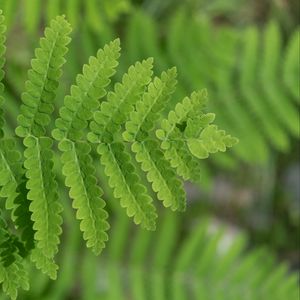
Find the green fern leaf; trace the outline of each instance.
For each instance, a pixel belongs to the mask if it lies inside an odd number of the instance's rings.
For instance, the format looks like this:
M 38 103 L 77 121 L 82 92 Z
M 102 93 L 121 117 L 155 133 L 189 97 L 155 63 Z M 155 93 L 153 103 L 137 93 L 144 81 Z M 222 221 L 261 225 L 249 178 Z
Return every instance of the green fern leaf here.
M 0 263 L 0 283 L 2 283 L 2 288 L 5 294 L 6 293 L 12 299 L 17 299 L 18 292 L 19 288 L 21 288 L 25 290 L 29 290 L 28 274 L 24 266 L 21 261 L 21 257 L 18 257 L 16 261 L 7 267 L 3 267 Z
M 94 113 L 94 118 L 90 125 L 91 131 L 88 135 L 89 142 L 97 143 L 101 143 L 98 147 L 98 152 L 101 157 L 101 162 L 104 166 L 106 175 L 110 177 L 109 184 L 114 190 L 114 196 L 120 199 L 121 206 L 127 208 L 127 213 L 130 217 L 134 217 L 134 222 L 141 225 L 145 228 L 153 230 L 155 227 L 155 219 L 156 217 L 155 208 L 152 203 L 152 199 L 147 195 L 145 186 L 142 183 L 140 178 L 136 173 L 135 168 L 130 160 L 130 156 L 122 143 L 114 143 L 115 136 L 120 131 L 121 127 L 128 119 L 136 104 L 142 95 L 145 87 L 151 80 L 153 59 L 149 59 L 137 63 L 129 68 L 128 73 L 123 76 L 122 83 L 117 83 L 113 92 L 108 93 L 107 101 L 102 103 L 100 109 Z
M 169 164 L 164 158 L 162 151 L 158 149 L 159 145 L 153 140 L 145 141 L 145 138 L 149 137 L 153 130 L 155 123 L 160 118 L 160 113 L 166 105 L 171 95 L 175 90 L 176 80 L 176 69 L 174 68 L 162 73 L 161 78 L 155 77 L 153 81 L 149 85 L 146 93 L 144 93 L 142 99 L 136 103 L 136 111 L 131 112 L 129 120 L 125 124 L 126 130 L 123 134 L 124 141 L 133 142 L 132 150 L 136 155 L 136 160 L 141 163 L 143 171 L 147 172 L 147 178 L 152 184 L 153 190 L 157 193 L 158 199 L 162 200 L 164 205 L 173 209 L 185 210 L 185 194 L 181 183 L 176 177 L 175 173 Z
M 107 222 L 108 214 L 104 209 L 105 203 L 101 197 L 103 192 L 97 184 L 97 180 L 95 176 L 95 169 L 90 154 L 91 148 L 89 144 L 85 142 L 67 142 L 65 141 L 63 150 L 65 151 L 62 156 L 63 168 L 63 173 L 66 178 L 65 184 L 70 188 L 69 196 L 73 199 L 73 206 L 77 211 L 76 217 L 81 221 L 80 228 L 83 233 L 84 240 L 87 240 L 87 247 L 91 247 L 95 254 L 99 254 L 104 247 L 104 244 L 108 239 L 106 232 L 109 228 L 109 224 Z
M 49 276 L 52 280 L 56 280 L 57 278 L 57 274 L 58 266 L 54 260 L 53 258 L 46 257 L 42 249 L 38 248 L 34 248 L 31 252 L 31 261 L 35 263 L 37 269 L 39 269 L 45 274 Z
M 206 96 L 206 91 L 196 93 L 192 93 L 191 98 L 184 98 L 182 102 L 177 104 L 174 111 L 169 112 L 167 119 L 162 120 L 161 124 L 161 128 L 156 131 L 157 137 L 162 140 L 161 145 L 162 149 L 167 153 L 166 157 L 170 157 L 176 150 L 172 141 L 176 141 L 180 140 L 187 144 L 189 151 L 196 157 L 202 159 L 207 158 L 209 153 L 215 153 L 219 151 L 225 152 L 226 147 L 230 147 L 237 143 L 237 139 L 225 134 L 225 131 L 216 129 L 218 128 L 214 125 L 207 125 L 214 120 L 214 114 L 203 114 L 203 110 L 207 101 Z M 181 167 L 180 161 L 176 164 Z M 176 165 L 174 161 L 172 165 Z
M 60 118 L 56 122 L 57 129 L 53 130 L 53 136 L 59 140 L 66 138 L 73 140 L 77 140 L 83 137 L 83 131 L 88 125 L 87 121 L 91 119 L 93 112 L 98 108 L 100 99 L 106 95 L 105 87 L 109 85 L 110 81 L 110 77 L 114 75 L 115 69 L 118 64 L 117 60 L 119 56 L 120 46 L 119 48 L 120 41 L 117 39 L 98 51 L 97 57 L 91 57 L 88 65 L 83 66 L 83 75 L 78 75 L 76 79 L 77 86 L 73 85 L 71 88 L 71 95 L 65 97 L 64 106 L 60 110 Z
M 278 77 L 275 75 L 280 71 L 278 65 L 281 55 L 281 44 L 282 44 L 279 25 L 275 22 L 270 22 L 266 28 L 264 34 L 264 41 L 263 56 L 261 68 L 261 77 L 264 91 L 266 95 L 266 99 L 269 103 L 273 113 L 281 124 L 292 134 L 297 137 L 299 136 L 299 115 L 292 102 L 288 98 L 286 94 L 283 90 L 279 89 L 276 83 Z
M 176 177 L 176 174 L 169 163 L 164 157 L 163 152 L 159 148 L 159 143 L 154 140 L 149 140 L 141 142 L 135 142 L 132 146 L 132 151 L 136 153 L 136 160 L 142 164 L 142 170 L 147 172 L 147 177 L 148 181 L 152 183 L 152 188 L 157 194 L 158 199 L 162 200 L 165 207 L 171 207 L 172 210 L 184 211 L 186 206 L 185 201 L 186 198 L 182 182 Z
M 112 142 L 114 139 L 114 134 L 120 130 L 122 124 L 128 120 L 130 113 L 134 110 L 134 106 L 144 91 L 145 86 L 150 82 L 152 74 L 153 59 L 149 58 L 150 59 L 142 61 L 142 63 L 138 62 L 133 66 L 128 69 L 128 73 L 125 74 L 122 79 L 122 83 L 116 83 L 114 90 L 114 92 L 108 92 L 107 101 L 101 103 L 100 109 L 94 113 L 94 118 L 90 125 L 91 132 L 87 135 L 90 142 L 97 143 L 101 142 L 108 143 Z
M 2 282 L 2 287 L 3 291 L 13 299 L 16 299 L 18 289 L 21 288 L 27 290 L 29 289 L 28 276 L 21 259 L 19 252 L 17 238 L 8 232 L 7 224 L 4 221 L 0 215 L 0 285 Z
M 260 126 L 268 139 L 278 150 L 287 150 L 289 146 L 288 138 L 284 131 L 273 115 L 268 112 L 273 109 L 269 106 L 267 101 L 260 96 L 258 87 L 259 83 L 257 79 L 257 72 L 260 64 L 259 33 L 258 29 L 254 27 L 249 27 L 244 33 L 242 41 L 243 49 L 243 55 L 241 61 L 241 73 L 240 77 L 241 91 L 247 104 L 257 120 L 261 124 Z
M 51 278 L 56 278 L 55 271 L 57 267 L 54 265 L 53 258 L 58 250 L 59 236 L 62 231 L 61 227 L 62 221 L 61 215 L 62 207 L 58 200 L 57 185 L 53 171 L 53 162 L 52 139 L 43 136 L 46 132 L 46 127 L 50 122 L 50 116 L 54 108 L 53 103 L 59 79 L 62 74 L 61 68 L 65 62 L 64 56 L 68 50 L 66 46 L 70 41 L 68 35 L 71 30 L 69 24 L 65 21 L 64 17 L 58 17 L 51 22 L 51 26 L 45 29 L 45 37 L 40 40 L 40 47 L 35 52 L 36 58 L 31 61 L 32 68 L 28 73 L 29 79 L 25 84 L 26 91 L 22 96 L 23 105 L 21 107 L 21 113 L 18 117 L 18 121 L 19 125 L 16 129 L 16 134 L 24 139 L 24 144 L 26 148 L 24 153 L 27 182 L 26 186 L 29 190 L 27 196 L 31 203 L 29 207 L 31 213 L 31 218 L 33 222 L 34 236 L 36 243 L 36 248 L 31 256 L 37 267 L 42 269 L 43 272 L 50 274 Z
M 132 112 L 129 119 L 125 124 L 126 130 L 123 134 L 124 140 L 130 142 L 139 141 L 143 140 L 150 135 L 154 127 L 155 123 L 160 117 L 160 112 L 165 108 L 170 97 L 174 92 L 177 81 L 176 80 L 176 74 L 177 76 L 176 68 L 173 68 L 165 72 L 162 73 L 161 78 L 155 77 L 153 81 L 149 84 L 147 92 L 143 94 L 143 98 L 136 103 L 136 111 Z
M 231 147 L 237 143 L 237 139 L 230 136 L 231 135 L 226 135 L 224 130 L 218 130 L 218 127 L 215 125 L 209 125 L 203 129 L 199 137 L 200 138 L 187 138 L 187 144 L 189 149 L 193 155 L 200 159 L 204 159 L 208 157 L 210 153 L 215 153 L 219 151 L 225 152 L 227 147 Z
M 93 112 L 98 108 L 100 99 L 105 96 L 106 92 L 105 88 L 109 85 L 111 76 L 115 73 L 115 69 L 118 63 L 117 60 L 120 54 L 119 40 L 117 39 L 98 51 L 97 57 L 91 57 L 89 61 L 90 64 L 83 67 L 83 75 L 78 75 L 76 79 L 77 86 L 73 85 L 71 88 L 71 96 L 66 96 L 64 102 L 64 106 L 60 111 L 60 118 L 56 120 L 56 128 L 52 133 L 55 139 L 60 140 L 59 149 L 64 152 L 62 156 L 63 172 L 66 178 L 66 185 L 71 188 L 69 193 L 73 201 L 73 206 L 77 211 L 77 218 L 81 220 L 80 226 L 84 239 L 87 240 L 87 246 L 92 248 L 95 253 L 99 254 L 104 247 L 104 243 L 108 238 L 106 232 L 109 226 L 106 220 L 108 216 L 104 208 L 105 204 L 101 197 L 103 193 L 98 185 L 95 176 L 95 171 L 90 154 L 91 149 L 88 143 L 84 142 L 75 142 L 83 136 L 83 131 L 87 126 Z
M 51 149 L 52 143 L 52 139 L 45 137 L 38 138 L 31 136 L 24 138 L 24 145 L 27 147 L 24 153 L 25 157 L 24 165 L 27 170 L 26 175 L 27 179 L 27 188 L 30 190 L 27 195 L 28 199 L 32 201 L 28 209 L 32 212 L 31 218 L 34 222 L 33 227 L 35 231 L 34 237 L 37 243 L 36 246 L 40 251 L 44 255 L 45 259 L 52 259 L 58 250 L 59 236 L 62 231 L 61 226 L 62 222 L 62 218 L 60 214 L 62 211 L 62 206 L 58 200 L 57 185 L 53 172 L 53 153 Z M 44 273 L 48 271 L 43 268 Z M 36 259 L 37 259 L 42 255 L 38 255 Z M 39 262 L 37 260 L 37 267 Z
M 123 208 L 126 208 L 128 217 L 133 217 L 136 224 L 140 224 L 145 228 L 151 230 L 155 230 L 155 220 L 157 217 L 154 206 L 153 206 L 151 197 L 147 193 L 146 187 L 142 183 L 140 178 L 137 174 L 134 166 L 131 162 L 130 155 L 125 150 L 125 146 L 121 143 L 114 143 L 110 144 L 102 144 L 98 146 L 97 150 L 101 158 L 101 162 L 104 167 L 105 174 L 109 177 L 109 186 L 114 189 L 114 198 L 120 198 L 120 203 Z
M 45 31 L 45 37 L 41 38 L 40 43 L 41 47 L 35 50 L 36 58 L 31 61 L 32 68 L 28 73 L 29 80 L 26 83 L 26 91 L 22 96 L 23 105 L 21 107 L 21 113 L 18 117 L 18 121 L 19 125 L 16 129 L 16 134 L 21 137 L 25 137 L 31 134 L 35 136 L 43 136 L 46 132 L 46 126 L 50 123 L 50 119 L 49 115 L 53 112 L 54 108 L 53 103 L 55 96 L 55 92 L 58 86 L 58 81 L 62 74 L 61 68 L 65 62 L 64 56 L 68 50 L 66 46 L 70 41 L 68 35 L 71 30 L 69 25 L 63 17 L 57 17 Z

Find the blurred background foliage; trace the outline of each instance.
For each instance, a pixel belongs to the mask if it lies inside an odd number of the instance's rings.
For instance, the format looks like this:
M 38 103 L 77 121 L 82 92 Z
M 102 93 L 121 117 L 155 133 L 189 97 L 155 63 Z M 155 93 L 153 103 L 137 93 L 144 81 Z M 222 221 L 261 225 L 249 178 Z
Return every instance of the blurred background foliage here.
M 197 184 L 186 184 L 189 200 L 187 212 L 182 215 L 163 214 L 157 232 L 148 233 L 132 225 L 114 203 L 114 199 L 107 190 L 106 198 L 113 220 L 108 246 L 100 258 L 94 257 L 82 247 L 77 223 L 72 214 L 68 197 L 63 194 L 66 220 L 62 246 L 60 275 L 58 281 L 51 283 L 39 273 L 32 271 L 32 292 L 21 295 L 21 299 L 195 299 L 201 299 L 231 299 L 259 299 L 297 299 L 295 285 L 296 275 L 287 278 L 287 273 L 299 269 L 300 190 L 299 131 L 299 1 L 295 0 L 143 0 L 0 0 L 0 7 L 6 16 L 8 29 L 6 75 L 6 132 L 13 132 L 30 60 L 45 25 L 58 14 L 65 14 L 75 30 L 59 95 L 64 95 L 88 58 L 107 42 L 116 37 L 121 37 L 122 55 L 119 70 L 124 71 L 135 61 L 151 56 L 155 59 L 155 71 L 160 72 L 174 65 L 178 68 L 179 84 L 172 106 L 184 95 L 204 87 L 208 89 L 210 101 L 208 109 L 216 113 L 217 123 L 240 140 L 239 144 L 226 154 L 217 154 L 201 165 L 202 176 Z M 63 102 L 62 97 L 57 97 L 58 106 Z M 211 291 L 207 291 L 207 285 L 214 285 Z M 181 289 L 181 284 L 186 284 L 186 289 Z M 286 277 L 285 283 L 277 286 Z M 169 271 L 173 274 L 169 281 Z M 279 259 L 283 264 L 278 267 Z M 99 178 L 103 178 L 99 169 Z

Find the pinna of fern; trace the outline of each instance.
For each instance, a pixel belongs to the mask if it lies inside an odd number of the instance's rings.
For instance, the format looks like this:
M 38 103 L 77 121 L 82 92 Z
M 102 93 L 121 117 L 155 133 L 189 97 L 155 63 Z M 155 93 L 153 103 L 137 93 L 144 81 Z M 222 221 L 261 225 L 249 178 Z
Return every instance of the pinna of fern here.
M 58 141 L 58 148 L 61 153 L 62 173 L 65 177 L 65 186 L 69 188 L 69 195 L 87 245 L 96 254 L 100 253 L 108 239 L 107 232 L 109 228 L 103 192 L 97 179 L 91 150 L 95 145 L 109 185 L 115 198 L 119 199 L 121 206 L 126 209 L 127 215 L 144 228 L 154 231 L 157 215 L 153 194 L 165 205 L 173 210 L 184 211 L 186 206 L 186 198 L 182 180 L 193 179 L 195 174 L 194 165 L 198 165 L 198 160 L 206 158 L 209 154 L 226 150 L 238 141 L 213 125 L 214 115 L 206 112 L 207 94 L 205 90 L 192 93 L 190 97 L 185 97 L 164 119 L 164 111 L 175 90 L 176 82 L 176 69 L 172 68 L 153 78 L 153 59 L 149 58 L 130 66 L 120 82 L 114 85 L 113 90 L 109 90 L 110 79 L 116 72 L 120 49 L 120 40 L 116 39 L 99 50 L 96 56 L 91 57 L 70 88 L 70 94 L 65 97 L 52 133 L 54 139 Z M 54 109 L 56 94 L 70 40 L 71 29 L 64 17 L 56 17 L 45 31 L 45 36 L 40 39 L 40 48 L 36 49 L 22 96 L 21 112 L 18 118 L 17 136 L 22 139 L 25 148 L 23 161 L 22 155 L 13 149 L 14 143 L 5 138 L 1 138 L 0 174 L 9 171 L 9 178 L 14 178 L 14 184 L 7 187 L 8 180 L 1 180 L 1 195 L 9 199 L 7 207 L 12 210 L 12 218 L 16 228 L 21 234 L 21 243 L 38 269 L 55 279 L 58 267 L 55 262 L 55 256 L 58 251 L 59 237 L 62 232 L 62 205 L 59 198 L 58 186 L 54 169 L 53 139 L 47 134 Z M 139 170 L 139 166 L 146 176 L 146 180 L 150 183 L 154 193 L 148 191 L 147 183 Z

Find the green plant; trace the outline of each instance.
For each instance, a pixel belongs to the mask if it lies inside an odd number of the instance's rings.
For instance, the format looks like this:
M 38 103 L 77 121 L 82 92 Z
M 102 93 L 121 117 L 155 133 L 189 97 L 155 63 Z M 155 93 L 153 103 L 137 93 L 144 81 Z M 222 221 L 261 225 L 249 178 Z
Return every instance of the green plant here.
M 70 95 L 64 96 L 64 105 L 60 109 L 52 135 L 58 142 L 58 147 L 61 152 L 62 173 L 65 177 L 65 185 L 70 188 L 69 192 L 86 245 L 99 255 L 107 240 L 108 216 L 102 196 L 103 192 L 97 182 L 91 151 L 96 150 L 115 198 L 120 199 L 121 206 L 126 208 L 128 217 L 133 217 L 135 223 L 154 231 L 157 215 L 152 194 L 147 187 L 147 180 L 165 207 L 181 211 L 185 210 L 185 194 L 182 181 L 177 174 L 185 179 L 198 180 L 199 172 L 199 159 L 207 158 L 210 153 L 222 152 L 236 143 L 237 139 L 230 136 L 213 124 L 214 114 L 205 112 L 207 98 L 206 91 L 194 92 L 180 102 L 163 118 L 162 112 L 175 89 L 176 81 L 176 68 L 171 69 L 152 79 L 153 58 L 134 64 L 110 92 L 106 92 L 118 63 L 120 47 L 118 39 L 105 46 L 89 59 L 89 64 L 84 65 L 82 74 L 76 76 L 76 83 L 70 87 Z M 25 264 L 27 255 L 38 269 L 55 279 L 58 267 L 53 259 L 58 251 L 59 237 L 62 232 L 62 209 L 56 177 L 58 172 L 55 165 L 55 155 L 52 149 L 53 141 L 49 133 L 56 94 L 70 40 L 71 27 L 63 17 L 57 17 L 45 31 L 45 36 L 40 41 L 40 48 L 35 49 L 35 57 L 32 61 L 22 98 L 21 112 L 18 117 L 18 126 L 15 131 L 17 136 L 22 139 L 24 147 L 24 161 L 20 151 L 16 150 L 19 139 L 12 137 L 5 138 L 1 128 L 0 167 L 0 196 L 6 198 L 5 207 L 1 221 L 0 250 L 0 280 L 6 293 L 15 298 L 19 287 L 28 289 Z M 4 19 L 1 14 L 1 66 L 4 62 Z M 1 125 L 4 124 L 1 108 Z M 136 162 L 131 159 L 135 154 Z M 10 219 L 6 216 L 10 210 Z M 1 107 L 4 100 L 1 96 Z
M 61 14 L 65 14 L 73 27 L 76 28 L 82 24 L 82 23 L 94 32 L 102 32 L 108 23 L 112 23 L 118 19 L 121 14 L 126 13 L 131 9 L 131 0 L 115 0 L 111 1 L 105 0 L 100 1 L 96 0 L 89 0 L 85 1 L 77 0 L 47 0 L 42 2 L 35 0 L 26 0 L 20 3 L 18 0 L 3 0 L 0 5 L 6 16 L 8 28 L 11 28 L 16 22 L 16 17 L 19 13 L 18 21 L 22 23 L 26 31 L 31 34 L 36 34 L 39 30 L 44 18 L 49 22 L 56 16 Z M 83 17 L 87 22 L 81 22 Z

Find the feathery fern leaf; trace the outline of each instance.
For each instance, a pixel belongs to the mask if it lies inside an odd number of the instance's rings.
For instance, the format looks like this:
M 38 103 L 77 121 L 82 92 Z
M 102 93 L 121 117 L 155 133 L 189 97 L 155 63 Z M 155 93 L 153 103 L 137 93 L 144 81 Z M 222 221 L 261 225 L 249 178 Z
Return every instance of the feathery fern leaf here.
M 5 293 L 12 299 L 16 300 L 18 293 L 18 291 L 20 288 L 24 290 L 29 290 L 28 274 L 23 264 L 22 265 L 21 257 L 17 256 L 17 258 L 12 264 L 7 267 L 4 267 L 1 263 L 0 266 L 0 283 L 2 283 L 2 288 L 4 292 Z
M 98 152 L 101 157 L 101 162 L 105 167 L 105 174 L 110 177 L 109 184 L 114 190 L 114 197 L 120 198 L 121 206 L 127 208 L 127 214 L 134 217 L 135 224 L 141 223 L 143 227 L 154 230 L 155 226 L 154 221 L 156 217 L 155 208 L 151 203 L 152 199 L 147 195 L 146 190 L 137 174 L 133 165 L 130 161 L 130 156 L 127 152 L 125 146 L 120 143 L 114 143 L 115 136 L 120 130 L 122 125 L 128 120 L 130 113 L 134 111 L 134 106 L 141 96 L 146 85 L 150 82 L 152 73 L 152 59 L 148 59 L 141 63 L 139 62 L 129 68 L 128 73 L 123 76 L 122 83 L 117 83 L 113 92 L 108 93 L 107 101 L 101 103 L 100 109 L 94 113 L 94 118 L 90 125 L 91 131 L 88 135 L 89 142 L 100 143 L 98 147 Z
M 152 198 L 147 194 L 147 190 L 137 173 L 134 166 L 131 162 L 130 155 L 126 152 L 125 147 L 122 143 L 103 144 L 98 146 L 97 150 L 101 158 L 101 162 L 104 167 L 105 174 L 109 177 L 109 184 L 114 190 L 114 195 L 116 198 L 120 198 L 120 203 L 122 207 L 126 208 L 129 217 L 133 217 L 136 224 L 140 224 L 145 228 L 151 230 L 155 230 L 155 220 L 157 216 L 154 205 L 152 203 Z
M 246 30 L 242 40 L 243 44 L 242 48 L 241 71 L 240 82 L 242 94 L 248 106 L 253 114 L 257 122 L 260 122 L 262 130 L 269 141 L 275 147 L 280 150 L 287 150 L 289 146 L 289 142 L 285 132 L 269 112 L 270 108 L 266 101 L 254 101 L 261 96 L 258 93 L 257 87 L 259 84 L 257 81 L 257 72 L 260 63 L 259 54 L 259 33 L 257 28 L 251 27 Z
M 120 46 L 119 47 L 120 41 L 117 39 L 98 51 L 97 57 L 90 57 L 89 61 L 89 65 L 84 65 L 83 70 L 83 74 L 77 76 L 76 81 L 77 85 L 73 85 L 71 88 L 71 95 L 65 97 L 64 106 L 60 110 L 60 118 L 56 122 L 57 129 L 53 130 L 53 135 L 56 139 L 61 140 L 65 138 L 75 141 L 81 139 L 83 135 L 83 130 L 88 126 L 88 122 L 92 117 L 92 113 L 99 107 L 99 100 L 105 96 L 106 92 L 105 88 L 110 84 L 110 77 L 114 75 L 115 69 L 118 64 L 117 60 L 119 56 Z
M 38 137 L 29 136 L 24 139 L 24 145 L 27 147 L 24 153 L 25 159 L 24 165 L 26 169 L 27 184 L 26 185 L 29 190 L 27 197 L 31 202 L 29 209 L 32 213 L 31 218 L 34 223 L 33 228 L 35 232 L 34 236 L 39 253 L 36 257 L 33 253 L 33 260 L 37 262 L 37 266 L 39 266 L 38 258 L 40 258 L 43 254 L 43 260 L 47 259 L 51 260 L 58 251 L 59 237 L 62 231 L 61 227 L 62 221 L 61 213 L 62 211 L 62 206 L 58 200 L 57 187 L 53 171 L 53 153 L 51 149 L 52 143 L 51 139 L 46 137 L 36 138 Z M 42 271 L 48 272 L 47 268 Z
M 83 131 L 87 126 L 93 112 L 98 108 L 100 99 L 105 96 L 106 92 L 105 88 L 109 85 L 111 76 L 115 73 L 120 50 L 119 43 L 118 39 L 98 51 L 97 57 L 91 57 L 88 65 L 83 66 L 83 75 L 78 75 L 76 79 L 77 86 L 71 86 L 71 96 L 66 96 L 64 102 L 65 106 L 60 109 L 60 118 L 56 120 L 56 124 L 57 128 L 52 133 L 55 138 L 60 141 L 59 146 L 60 150 L 64 152 L 62 156 L 63 168 L 63 172 L 66 177 L 66 184 L 70 188 L 70 195 L 73 200 L 73 206 L 77 211 L 77 218 L 82 220 L 80 227 L 84 234 L 84 239 L 87 240 L 87 246 L 92 248 L 95 253 L 99 254 L 104 246 L 104 243 L 107 239 L 106 231 L 109 227 L 106 220 L 108 216 L 104 208 L 105 204 L 101 197 L 103 193 L 94 175 L 95 171 L 90 154 L 91 149 L 88 143 L 84 142 L 77 142 L 83 135 Z
M 87 247 L 91 247 L 95 254 L 99 254 L 104 247 L 104 244 L 108 239 L 106 232 L 109 228 L 109 224 L 107 222 L 108 214 L 104 209 L 105 203 L 101 197 L 103 193 L 102 189 L 97 184 L 97 180 L 95 176 L 95 169 L 90 154 L 91 148 L 89 144 L 85 142 L 70 142 L 65 141 L 63 150 L 65 151 L 62 155 L 63 170 L 62 171 L 66 178 L 65 182 L 66 186 L 70 187 L 70 196 L 73 200 L 73 206 L 77 211 L 76 217 L 81 221 L 80 228 L 83 233 L 84 240 L 87 240 Z
M 140 141 L 144 139 L 149 136 L 154 127 L 155 123 L 160 117 L 160 113 L 165 107 L 171 95 L 174 93 L 176 84 L 177 83 L 176 78 L 177 75 L 176 68 L 173 68 L 161 74 L 161 78 L 155 77 L 151 83 L 149 84 L 147 92 L 143 94 L 143 98 L 136 103 L 136 111 L 131 112 L 129 120 L 125 123 L 126 130 L 123 134 L 124 140 L 129 142 Z
M 21 137 L 25 137 L 29 135 L 33 135 L 38 137 L 46 134 L 46 127 L 50 122 L 50 115 L 54 109 L 53 103 L 55 96 L 55 92 L 59 83 L 58 81 L 62 74 L 62 70 L 61 69 L 65 61 L 64 57 L 68 50 L 66 46 L 68 45 L 71 39 L 68 36 L 71 30 L 69 25 L 63 17 L 58 17 L 51 22 L 51 26 L 45 29 L 45 37 L 41 38 L 40 43 L 41 47 L 35 50 L 36 58 L 31 61 L 32 68 L 28 73 L 29 80 L 26 83 L 26 92 L 22 94 L 23 105 L 21 107 L 21 113 L 18 117 L 19 126 L 16 129 L 16 134 Z
M 161 129 L 156 130 L 156 135 L 161 141 L 161 148 L 164 149 L 166 158 L 171 159 L 171 165 L 176 168 L 179 175 L 187 176 L 186 172 L 182 170 L 182 165 L 186 163 L 182 161 L 182 158 L 188 158 L 178 155 L 178 150 L 174 143 L 179 141 L 186 144 L 191 154 L 196 157 L 202 159 L 208 157 L 209 153 L 214 153 L 220 151 L 224 152 L 226 147 L 230 147 L 237 143 L 237 139 L 225 134 L 225 132 L 217 129 L 216 125 L 209 125 L 214 119 L 214 114 L 202 114 L 207 101 L 206 91 L 204 91 L 192 94 L 190 98 L 186 97 L 182 102 L 177 104 L 175 110 L 169 111 L 168 118 L 161 121 Z
M 159 150 L 159 144 L 154 140 L 144 140 L 151 136 L 155 123 L 160 117 L 160 113 L 164 108 L 171 95 L 175 90 L 176 80 L 176 69 L 174 68 L 162 73 L 161 78 L 155 77 L 153 81 L 149 84 L 147 92 L 143 94 L 143 98 L 136 103 L 136 111 L 131 112 L 129 120 L 125 124 L 126 130 L 123 134 L 124 141 L 134 142 L 131 149 L 136 155 L 136 160 L 141 163 L 143 171 L 147 172 L 147 180 L 152 183 L 152 188 L 157 194 L 158 199 L 162 200 L 165 206 L 170 207 L 174 210 L 178 209 L 182 211 L 185 207 L 185 195 L 182 184 L 176 177 L 175 173 L 169 164 L 164 158 L 162 151 Z
M 287 99 L 287 96 L 283 90 L 278 89 L 277 83 L 277 78 L 275 74 L 278 73 L 278 66 L 279 58 L 281 54 L 281 38 L 279 26 L 276 22 L 270 22 L 266 28 L 264 33 L 263 54 L 263 59 L 262 64 L 261 75 L 264 91 L 266 95 L 266 100 L 269 101 L 272 111 L 278 118 L 278 119 L 287 130 L 292 134 L 299 137 L 299 115 L 292 102 L 283 99 Z
M 147 177 L 148 181 L 152 183 L 152 188 L 157 194 L 158 199 L 163 201 L 164 207 L 171 207 L 172 210 L 184 211 L 186 203 L 185 202 L 186 197 L 184 191 L 182 182 L 177 177 L 175 172 L 171 166 L 168 161 L 165 160 L 163 152 L 159 148 L 159 143 L 154 140 L 147 140 L 142 142 L 135 142 L 132 146 L 132 150 L 136 155 L 136 160 L 141 163 L 141 167 L 143 171 L 147 172 Z
M 134 106 L 138 101 L 144 90 L 145 86 L 149 84 L 152 75 L 153 59 L 149 58 L 141 63 L 139 62 L 129 68 L 127 73 L 122 77 L 122 83 L 116 83 L 114 90 L 114 92 L 108 92 L 107 101 L 101 103 L 100 109 L 94 113 L 94 118 L 90 125 L 91 133 L 88 134 L 88 137 L 91 142 L 109 143 L 114 140 L 114 133 L 117 133 L 120 129 L 122 124 L 127 121 L 131 112 L 134 110 Z
M 45 37 L 40 39 L 40 47 L 35 52 L 36 58 L 31 61 L 32 68 L 28 73 L 29 79 L 26 83 L 26 91 L 22 96 L 23 105 L 21 107 L 21 113 L 18 118 L 19 125 L 16 129 L 16 134 L 24 139 L 24 144 L 26 148 L 24 153 L 27 182 L 26 186 L 29 190 L 27 196 L 31 201 L 29 209 L 32 213 L 33 228 L 35 231 L 34 237 L 37 243 L 36 248 L 31 257 L 35 261 L 37 266 L 42 268 L 44 273 L 50 272 L 52 279 L 56 277 L 53 270 L 57 267 L 52 266 L 54 256 L 58 250 L 59 236 L 61 232 L 62 219 L 60 215 L 62 207 L 58 200 L 57 185 L 53 171 L 53 161 L 52 140 L 47 137 L 43 137 L 46 132 L 46 127 L 50 122 L 50 116 L 54 108 L 53 103 L 55 96 L 55 92 L 58 86 L 58 81 L 62 73 L 61 67 L 65 62 L 64 56 L 68 50 L 66 46 L 70 41 L 68 35 L 71 30 L 69 25 L 63 17 L 57 17 L 45 31 Z

